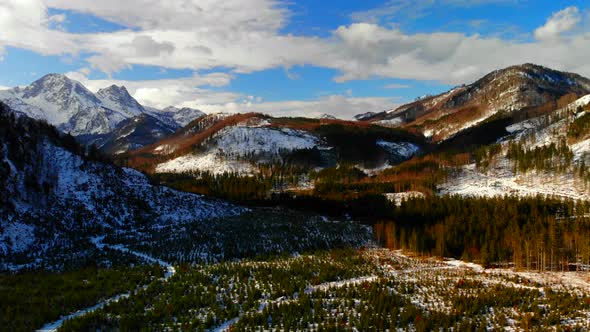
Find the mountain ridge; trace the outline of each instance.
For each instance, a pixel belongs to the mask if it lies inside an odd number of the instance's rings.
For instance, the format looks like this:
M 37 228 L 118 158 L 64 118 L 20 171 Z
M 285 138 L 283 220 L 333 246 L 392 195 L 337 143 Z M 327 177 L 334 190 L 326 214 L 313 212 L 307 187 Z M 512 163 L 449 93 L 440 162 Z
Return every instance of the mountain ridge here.
M 551 103 L 556 103 L 560 98 L 569 94 L 574 94 L 578 97 L 590 93 L 590 79 L 574 73 L 563 72 L 530 63 L 496 70 L 488 74 L 471 84 L 459 86 L 438 95 L 425 97 L 399 107 L 393 110 L 376 113 L 357 114 L 357 120 L 396 126 L 406 127 L 410 126 L 415 127 L 426 136 L 438 141 L 447 139 L 464 129 L 472 126 L 500 112 L 513 112 L 532 107 L 538 107 Z
M 25 114 L 35 119 L 45 120 L 54 125 L 63 132 L 70 133 L 75 136 L 88 135 L 105 135 L 116 129 L 118 124 L 127 119 L 143 114 L 148 114 L 171 127 L 178 129 L 194 119 L 204 115 L 201 111 L 190 108 L 178 108 L 171 106 L 161 110 L 141 105 L 136 99 L 131 96 L 125 86 L 112 85 L 101 89 L 94 93 L 87 89 L 83 84 L 64 75 L 52 73 L 44 76 L 25 87 L 18 87 L 0 91 L 0 100 L 4 101 L 16 114 Z

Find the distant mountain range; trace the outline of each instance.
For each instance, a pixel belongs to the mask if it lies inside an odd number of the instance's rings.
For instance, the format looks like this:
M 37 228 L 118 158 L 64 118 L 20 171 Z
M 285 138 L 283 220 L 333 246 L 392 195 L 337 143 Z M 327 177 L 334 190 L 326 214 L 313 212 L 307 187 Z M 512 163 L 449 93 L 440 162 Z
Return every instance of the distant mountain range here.
M 365 192 L 384 197 L 408 194 L 408 190 L 417 191 L 422 195 L 456 194 L 465 196 L 540 195 L 590 200 L 590 176 L 586 165 L 590 164 L 590 79 L 528 64 L 496 71 L 471 84 L 458 87 L 440 95 L 424 98 L 390 111 L 360 114 L 357 121 L 346 121 L 323 115 L 320 119 L 274 117 L 257 113 L 205 115 L 198 110 L 170 108 L 160 110 L 144 107 L 131 97 L 124 87 L 112 86 L 92 93 L 79 83 L 61 75 L 48 75 L 28 86 L 0 92 L 0 116 L 0 258 L 12 265 L 0 266 L 0 270 L 34 267 L 36 257 L 52 250 L 70 246 L 80 233 L 96 236 L 96 230 L 175 225 L 185 221 L 237 214 L 244 210 L 230 204 L 153 185 L 162 179 L 185 181 L 187 176 L 200 180 L 211 175 L 228 178 L 230 184 L 240 179 L 271 179 L 272 191 L 310 192 L 323 185 L 312 178 L 323 172 L 335 182 L 338 193 L 348 190 L 352 198 Z M 80 141 L 95 145 L 125 168 L 114 166 L 92 148 L 80 146 Z M 197 182 L 187 182 L 178 189 L 193 188 Z
M 99 90 L 95 95 L 80 83 L 60 74 L 48 74 L 24 88 L 18 87 L 12 89 L 0 91 L 0 100 L 7 104 L 12 110 L 20 114 L 24 114 L 32 118 L 45 120 L 65 133 L 69 133 L 79 138 L 83 143 L 94 143 L 108 152 L 114 153 L 129 149 L 133 149 L 153 142 L 171 133 L 195 119 L 204 115 L 201 111 L 189 108 L 178 109 L 174 107 L 170 107 L 160 110 L 143 106 L 132 97 L 125 87 L 113 85 Z

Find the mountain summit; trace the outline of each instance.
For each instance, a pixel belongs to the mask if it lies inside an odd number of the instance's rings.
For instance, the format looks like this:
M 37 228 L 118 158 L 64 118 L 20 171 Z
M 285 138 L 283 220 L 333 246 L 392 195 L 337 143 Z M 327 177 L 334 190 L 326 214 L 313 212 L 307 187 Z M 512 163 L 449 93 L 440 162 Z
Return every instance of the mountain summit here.
M 412 126 L 417 128 L 426 136 L 431 137 L 435 141 L 440 141 L 448 138 L 465 129 L 473 126 L 501 112 L 510 113 L 546 106 L 554 109 L 559 99 L 567 95 L 581 96 L 590 93 L 590 80 L 577 74 L 562 72 L 533 64 L 525 64 L 494 71 L 475 82 L 469 85 L 462 85 L 440 95 L 424 97 L 390 111 L 372 114 L 365 114 L 357 116 L 357 120 L 368 121 L 393 126 Z
M 141 105 L 132 97 L 124 86 L 111 85 L 110 87 L 99 90 L 96 95 L 102 102 L 106 106 L 111 109 L 120 109 L 127 112 L 129 114 L 134 116 L 145 112 L 145 108 Z
M 37 119 L 43 119 L 56 126 L 63 132 L 68 132 L 74 135 L 93 134 L 103 134 L 111 131 L 123 120 L 141 113 L 142 107 L 122 88 L 101 90 L 98 97 L 80 83 L 61 74 L 48 74 L 24 88 L 16 88 L 0 92 L 0 98 L 18 113 L 22 113 Z
M 145 107 L 132 97 L 125 87 L 114 85 L 101 89 L 94 94 L 78 81 L 73 80 L 62 74 L 48 74 L 24 88 L 18 87 L 12 89 L 0 91 L 0 100 L 7 104 L 16 114 L 23 114 L 36 119 L 45 120 L 63 132 L 82 137 L 85 142 L 99 135 L 106 135 L 119 130 L 124 120 L 140 117 L 139 119 L 151 119 L 147 121 L 136 121 L 137 124 L 155 124 L 159 128 L 164 128 L 163 132 L 169 132 L 187 124 L 191 121 L 205 114 L 197 109 L 169 107 L 163 110 Z M 130 146 L 137 146 L 139 143 Z

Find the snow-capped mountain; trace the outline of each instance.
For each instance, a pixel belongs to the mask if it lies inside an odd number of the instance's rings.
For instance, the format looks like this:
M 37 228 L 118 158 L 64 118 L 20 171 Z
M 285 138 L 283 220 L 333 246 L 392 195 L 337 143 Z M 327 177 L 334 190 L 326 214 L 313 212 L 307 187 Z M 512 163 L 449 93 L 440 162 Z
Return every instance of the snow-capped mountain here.
M 370 112 L 366 112 L 366 113 L 359 114 L 354 116 L 354 120 L 355 119 L 359 121 L 369 121 L 381 114 L 383 113 Z
M 200 118 L 207 114 L 199 110 L 191 108 L 186 107 L 182 108 L 178 108 L 173 106 L 170 106 L 161 110 L 153 108 L 146 108 L 147 113 L 165 123 L 171 126 L 183 127 L 187 125 L 191 122 Z
M 221 201 L 211 200 L 198 195 L 178 192 L 164 187 L 152 186 L 144 175 L 132 169 L 118 167 L 92 160 L 81 154 L 82 148 L 69 136 L 62 134 L 48 124 L 25 117 L 17 120 L 0 102 L 0 258 L 4 264 L 13 262 L 14 254 L 19 253 L 27 256 L 26 264 L 34 264 L 36 257 L 59 246 L 67 246 L 73 234 L 98 232 L 102 229 L 116 229 L 126 227 L 172 224 L 238 214 L 242 212 L 241 208 Z M 0 265 L 0 270 L 8 267 Z
M 509 114 L 537 107 L 551 107 L 557 103 L 562 96 L 573 95 L 581 96 L 590 93 L 590 80 L 577 74 L 562 72 L 532 64 L 526 64 L 495 71 L 489 74 L 472 84 L 460 86 L 440 95 L 432 96 L 427 96 L 393 110 L 374 114 L 369 113 L 358 115 L 357 120 L 401 126 L 407 125 L 418 128 L 425 136 L 432 137 L 433 141 L 442 141 L 467 128 L 474 126 L 499 113 Z
M 116 125 L 125 119 L 135 116 L 141 113 L 140 109 L 117 103 L 117 100 L 122 100 L 121 95 L 113 94 L 110 88 L 103 91 L 100 99 L 80 83 L 60 74 L 48 74 L 26 87 L 0 91 L 0 99 L 16 111 L 37 119 L 43 119 L 54 125 L 64 132 L 68 132 L 75 136 L 85 134 L 104 134 L 114 129 Z
M 96 95 L 102 102 L 107 108 L 121 110 L 128 114 L 139 115 L 137 114 L 145 113 L 144 107 L 137 102 L 128 92 L 126 88 L 122 86 L 111 85 L 110 87 L 98 90 Z
M 18 115 L 26 115 L 34 119 L 45 120 L 65 133 L 69 133 L 78 138 L 80 142 L 104 147 L 103 151 L 110 153 L 118 153 L 137 148 L 150 144 L 158 140 L 204 115 L 205 114 L 197 109 L 169 107 L 163 110 L 143 106 L 131 96 L 125 87 L 114 85 L 101 89 L 94 94 L 78 82 L 60 74 L 48 74 L 24 88 L 18 87 L 12 89 L 0 91 L 0 100 L 7 104 Z
M 105 153 L 115 155 L 140 148 L 153 143 L 169 135 L 173 134 L 176 130 L 176 126 L 171 126 L 146 113 L 143 113 L 132 118 L 127 119 L 118 124 L 116 128 L 111 132 L 102 136 L 93 142 Z
M 335 120 L 338 118 L 330 114 L 324 113 L 317 117 L 318 119 L 329 120 Z

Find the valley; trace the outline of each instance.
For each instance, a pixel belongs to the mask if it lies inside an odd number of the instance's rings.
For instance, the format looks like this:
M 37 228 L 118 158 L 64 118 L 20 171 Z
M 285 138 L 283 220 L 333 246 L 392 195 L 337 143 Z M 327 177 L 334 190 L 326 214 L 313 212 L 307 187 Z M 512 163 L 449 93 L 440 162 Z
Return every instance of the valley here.
M 588 79 L 528 64 L 496 71 L 470 85 L 461 86 L 439 96 L 422 99 L 383 114 L 364 114 L 356 119 L 280 117 L 259 113 L 205 113 L 189 108 L 155 109 L 139 104 L 124 87 L 114 86 L 92 93 L 80 83 L 58 74 L 46 76 L 27 87 L 0 92 L 0 180 L 0 287 L 9 295 L 1 301 L 0 330 L 85 331 L 187 330 L 220 331 L 298 330 L 321 331 L 410 330 L 419 331 L 444 330 L 587 330 L 590 326 L 590 185 L 590 128 Z M 106 119 L 80 119 L 87 112 Z

